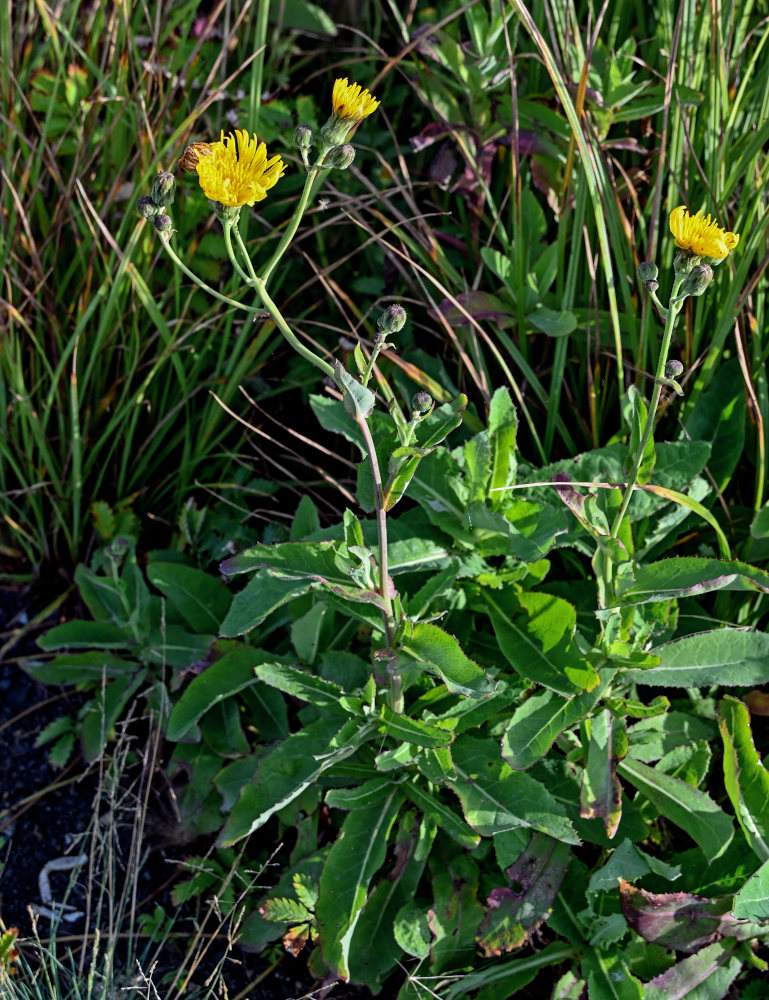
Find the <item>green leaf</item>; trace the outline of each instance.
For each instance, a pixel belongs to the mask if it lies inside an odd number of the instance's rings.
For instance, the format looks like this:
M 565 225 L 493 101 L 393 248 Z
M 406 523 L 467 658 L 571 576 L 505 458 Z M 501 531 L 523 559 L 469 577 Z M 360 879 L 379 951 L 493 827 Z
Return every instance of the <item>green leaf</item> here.
M 415 435 L 416 442 L 420 449 L 431 449 L 439 444 L 455 429 L 461 424 L 468 400 L 466 395 L 460 394 L 457 398 L 436 408 L 425 418 L 417 424 Z
M 588 983 L 587 995 L 592 1000 L 646 1000 L 642 984 L 629 970 L 621 952 L 616 948 L 609 952 L 600 951 L 596 948 L 584 947 L 582 961 L 582 973 Z
M 334 366 L 334 380 L 339 388 L 343 390 L 343 399 L 345 410 L 350 417 L 356 420 L 366 420 L 371 414 L 374 408 L 376 400 L 375 394 L 348 372 L 339 361 L 335 359 Z
M 616 773 L 617 764 L 626 756 L 628 743 L 626 727 L 624 718 L 615 718 L 607 708 L 592 716 L 586 768 L 584 772 L 580 798 L 580 815 L 585 819 L 602 818 L 607 837 L 614 838 L 621 817 L 622 788 Z
M 735 918 L 748 920 L 757 922 L 769 920 L 769 861 L 766 861 L 735 895 L 732 913 Z
M 277 543 L 272 545 L 258 544 L 224 561 L 220 567 L 222 574 L 229 576 L 267 567 L 284 576 L 289 576 L 295 579 L 318 579 L 349 584 L 351 564 L 344 545 L 341 541 L 302 542 Z
M 283 29 L 295 29 L 302 33 L 323 34 L 335 37 L 337 33 L 337 29 L 333 20 L 323 8 L 306 0 L 285 0 L 280 10 L 280 22 Z
M 765 769 L 755 748 L 751 729 L 750 714 L 746 706 L 739 700 L 726 695 L 719 704 L 719 726 L 724 746 L 724 775 L 726 790 L 746 839 L 759 859 L 765 863 L 769 859 L 769 772 Z
M 135 672 L 139 667 L 137 662 L 97 650 L 60 654 L 53 660 L 46 663 L 25 662 L 25 668 L 28 673 L 41 683 L 56 685 L 68 685 L 88 683 L 100 684 L 103 677 L 114 678 Z
M 311 395 L 309 401 L 312 409 L 318 421 L 325 430 L 339 433 L 349 441 L 357 446 L 362 454 L 366 455 L 366 448 L 362 433 L 357 423 L 349 418 L 342 403 L 337 400 L 324 396 Z
M 573 332 L 577 325 L 577 318 L 570 310 L 552 310 L 539 303 L 535 309 L 525 317 L 528 322 L 548 336 L 555 338 L 566 337 Z
M 618 772 L 651 801 L 658 811 L 689 834 L 709 861 L 716 859 L 726 850 L 734 835 L 733 822 L 706 793 L 680 780 L 663 773 L 638 761 L 627 758 L 618 765 Z
M 691 596 L 720 590 L 769 592 L 769 574 L 765 571 L 741 562 L 695 557 L 671 558 L 640 566 L 627 588 L 619 595 L 623 603 L 638 604 Z
M 217 578 L 196 568 L 179 563 L 149 561 L 147 568 L 147 577 L 178 610 L 189 627 L 195 632 L 216 634 L 229 609 L 232 596 Z
M 667 865 L 651 855 L 646 855 L 626 837 L 612 853 L 608 861 L 591 875 L 588 887 L 588 892 L 615 892 L 621 879 L 631 882 L 648 875 L 652 872 L 671 882 L 681 876 L 681 866 Z
M 549 594 L 532 592 L 521 594 L 483 593 L 500 649 L 512 667 L 525 679 L 545 686 L 566 697 L 597 687 L 600 682 L 599 675 L 580 653 L 574 641 L 576 625 L 576 612 L 573 606 L 561 598 Z
M 482 740 L 463 735 L 454 742 L 452 753 L 457 779 L 446 783 L 457 795 L 460 800 L 466 820 L 481 836 L 488 836 L 519 827 L 528 827 L 569 843 L 576 844 L 580 842 L 563 808 L 542 784 L 525 773 L 514 771 L 500 758 L 498 744 L 493 740 Z
M 316 584 L 310 579 L 277 576 L 268 569 L 264 568 L 257 571 L 242 590 L 234 595 L 229 611 L 221 626 L 220 635 L 233 637 L 244 634 L 263 622 L 272 612 L 293 598 L 309 591 Z
M 546 754 L 560 733 L 574 725 L 586 716 L 597 702 L 603 689 L 603 684 L 590 691 L 566 699 L 549 690 L 541 690 L 534 693 L 516 709 L 502 736 L 502 757 L 514 770 L 525 770 Z
M 330 740 L 347 731 L 338 729 L 338 720 L 324 717 L 282 741 L 262 759 L 252 780 L 242 788 L 238 800 L 227 818 L 218 841 L 221 846 L 230 846 L 260 827 L 276 812 L 292 801 L 314 782 L 318 777 L 335 759 L 329 755 Z M 357 743 L 353 740 L 346 749 L 351 753 L 356 749 Z
M 326 794 L 325 799 L 326 805 L 330 808 L 335 808 L 345 810 L 363 808 L 381 800 L 386 790 L 397 785 L 399 782 L 389 777 L 377 777 L 368 780 L 359 785 L 348 788 L 342 788 L 330 789 Z
M 450 728 L 429 725 L 421 721 L 393 711 L 389 707 L 382 705 L 379 711 L 381 721 L 379 732 L 390 738 L 428 748 L 446 747 L 452 743 L 454 736 Z
M 405 905 L 412 903 L 435 836 L 435 825 L 411 812 L 401 825 L 392 847 L 394 858 L 392 871 L 382 878 L 369 897 L 357 922 L 350 946 L 350 969 L 352 981 L 366 985 L 376 994 L 381 990 L 383 978 L 394 968 L 401 955 L 402 948 L 395 930 L 396 918 Z M 423 912 L 423 923 L 417 925 L 427 930 L 428 947 L 430 939 L 427 914 Z M 416 943 L 417 937 L 412 937 L 410 944 Z
M 266 654 L 260 650 L 238 644 L 235 648 L 229 649 L 214 663 L 192 679 L 173 708 L 168 723 L 167 738 L 176 743 L 198 722 L 211 706 L 249 687 L 259 684 L 253 669 L 261 662 Z
M 388 478 L 383 489 L 383 510 L 391 510 L 403 496 L 414 475 L 421 460 L 430 453 L 430 449 L 418 448 L 411 446 L 401 446 L 392 451 L 388 463 Z
M 454 840 L 464 848 L 472 850 L 478 846 L 481 838 L 451 809 L 423 788 L 417 781 L 404 783 L 403 791 L 419 809 Z
M 37 640 L 39 648 L 47 651 L 63 648 L 79 647 L 83 648 L 114 649 L 130 647 L 137 645 L 130 634 L 116 625 L 103 621 L 90 621 L 72 620 L 52 628 Z
M 257 677 L 267 684 L 322 709 L 338 713 L 343 712 L 338 701 L 344 693 L 341 687 L 297 668 L 276 662 L 259 663 L 255 671 Z
M 291 525 L 290 536 L 290 541 L 299 541 L 320 530 L 321 526 L 317 509 L 309 495 L 305 493 L 300 500 Z
M 391 786 L 382 790 L 377 800 L 365 807 L 352 810 L 347 816 L 337 839 L 330 850 L 320 878 L 320 892 L 316 912 L 322 958 L 331 975 L 349 982 L 349 959 L 350 945 L 361 910 L 366 901 L 369 882 L 384 862 L 387 850 L 390 831 L 402 803 L 403 796 L 397 787 Z
M 393 927 L 395 939 L 402 950 L 414 958 L 423 959 L 429 954 L 432 937 L 428 920 L 428 909 L 423 905 L 411 901 L 403 906 L 397 913 Z
M 632 424 L 628 451 L 624 461 L 623 470 L 626 477 L 631 473 L 648 420 L 648 411 L 645 401 L 636 387 L 632 384 L 628 391 L 628 395 L 632 411 Z M 645 446 L 637 476 L 637 484 L 644 485 L 650 480 L 656 461 L 653 434 L 650 434 Z
M 469 491 L 468 503 L 482 503 L 486 499 L 491 470 L 491 447 L 488 435 L 484 430 L 467 441 L 463 449 L 464 468 L 467 486 Z
M 483 698 L 493 693 L 495 689 L 495 683 L 484 670 L 464 654 L 455 638 L 434 625 L 423 623 L 412 626 L 410 634 L 404 635 L 403 648 L 407 653 L 439 675 L 450 691 L 472 698 Z
M 493 508 L 499 507 L 506 499 L 504 488 L 514 483 L 517 469 L 517 463 L 515 454 L 518 419 L 508 388 L 502 387 L 495 391 L 489 407 L 488 432 L 492 450 L 492 468 L 489 483 L 489 494 Z
M 644 986 L 644 1000 L 723 1000 L 733 982 L 742 969 L 742 960 L 734 954 L 737 946 L 733 941 L 721 941 L 703 948 L 695 954 L 683 959 Z
M 334 614 L 333 610 L 324 601 L 318 601 L 302 616 L 294 620 L 291 626 L 291 639 L 294 649 L 301 660 L 310 665 L 314 664 L 320 650 L 325 648 L 327 643 L 333 636 Z
M 445 994 L 446 1000 L 465 1000 L 472 991 L 486 987 L 493 988 L 496 984 L 502 993 L 486 994 L 488 996 L 512 998 L 535 978 L 540 971 L 550 965 L 559 965 L 574 958 L 574 948 L 559 942 L 553 942 L 532 954 L 504 961 L 492 963 L 485 968 L 462 976 L 458 981 L 449 986 Z M 553 992 L 551 1000 L 580 1000 L 584 983 L 579 983 L 579 989 L 572 993 Z
M 313 918 L 312 913 L 299 901 L 289 898 L 271 898 L 259 907 L 259 913 L 267 920 L 274 922 L 289 924 L 296 924 L 308 922 Z
M 646 685 L 673 687 L 699 687 L 717 684 L 738 687 L 764 684 L 769 678 L 769 633 L 759 632 L 727 627 L 687 636 L 654 648 L 650 651 L 661 659 L 659 666 L 646 670 L 631 670 L 624 673 L 623 678 L 629 681 Z
M 455 968 L 458 961 L 471 962 L 476 950 L 475 935 L 484 914 L 483 908 L 477 900 L 479 873 L 478 866 L 467 854 L 460 853 L 446 858 L 433 855 L 430 860 L 431 877 L 434 900 L 428 915 L 429 925 L 433 935 L 432 954 L 432 972 L 437 975 L 449 968 Z
M 107 742 L 114 738 L 113 727 L 125 707 L 146 678 L 146 669 L 113 679 L 99 692 L 89 706 L 82 723 L 82 740 L 84 756 L 90 761 L 97 759 L 102 753 Z

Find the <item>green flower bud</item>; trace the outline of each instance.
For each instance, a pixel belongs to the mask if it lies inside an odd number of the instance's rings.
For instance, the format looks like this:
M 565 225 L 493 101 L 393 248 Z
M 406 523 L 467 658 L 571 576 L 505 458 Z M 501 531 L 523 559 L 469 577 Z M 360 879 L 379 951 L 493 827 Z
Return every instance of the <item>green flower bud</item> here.
M 638 265 L 637 271 L 638 279 L 645 284 L 651 281 L 656 281 L 658 277 L 658 269 L 656 264 L 652 261 L 644 261 Z
M 155 228 L 159 233 L 169 232 L 172 228 L 172 219 L 166 214 L 159 214 L 154 216 L 152 220 Z
M 313 130 L 308 126 L 304 125 L 300 125 L 295 129 L 294 136 L 294 144 L 301 150 L 307 150 L 311 147 L 313 140 Z
M 398 333 L 406 323 L 407 314 L 404 308 L 399 305 L 391 305 L 381 314 L 377 321 L 377 325 L 384 334 Z
M 665 371 L 665 377 L 669 379 L 676 379 L 684 372 L 684 365 L 678 360 L 671 360 L 666 363 L 664 373 Z
M 411 402 L 412 414 L 414 419 L 421 418 L 427 415 L 432 409 L 434 405 L 434 401 L 428 392 L 421 390 L 414 395 Z
M 325 163 L 336 169 L 344 170 L 348 168 L 352 163 L 355 157 L 355 150 L 353 146 L 349 144 L 342 144 L 331 149 L 326 158 Z
M 173 174 L 167 171 L 162 171 L 156 175 L 153 185 L 151 197 L 157 206 L 169 206 L 173 204 L 176 184 Z
M 675 257 L 673 262 L 674 270 L 678 277 L 688 275 L 693 268 L 700 262 L 700 258 L 692 255 L 689 251 L 681 250 Z
M 145 218 L 151 218 L 156 215 L 162 210 L 155 203 L 150 196 L 143 196 L 137 200 L 137 211 L 139 215 Z
M 704 292 L 713 279 L 713 270 L 708 264 L 696 264 L 687 275 L 681 288 L 681 296 L 699 296 Z

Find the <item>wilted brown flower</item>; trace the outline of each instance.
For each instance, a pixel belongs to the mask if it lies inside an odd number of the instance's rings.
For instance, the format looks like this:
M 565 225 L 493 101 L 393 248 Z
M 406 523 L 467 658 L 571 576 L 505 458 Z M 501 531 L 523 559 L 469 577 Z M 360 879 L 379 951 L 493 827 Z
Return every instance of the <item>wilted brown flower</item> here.
M 210 155 L 211 151 L 210 144 L 205 142 L 194 142 L 186 147 L 178 162 L 179 167 L 188 172 L 195 172 L 199 160 L 204 156 Z

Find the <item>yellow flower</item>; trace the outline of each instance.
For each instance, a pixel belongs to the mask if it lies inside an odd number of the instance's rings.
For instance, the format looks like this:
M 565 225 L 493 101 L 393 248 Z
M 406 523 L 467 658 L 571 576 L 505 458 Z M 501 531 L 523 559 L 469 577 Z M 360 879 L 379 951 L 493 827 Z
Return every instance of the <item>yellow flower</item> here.
M 196 165 L 200 186 L 210 200 L 234 208 L 264 200 L 268 191 L 284 173 L 285 165 L 277 154 L 268 160 L 266 146 L 243 130 L 236 130 L 226 136 L 222 131 L 220 141 L 209 144 L 209 154 L 201 156 Z
M 332 104 L 334 114 L 350 123 L 357 123 L 374 112 L 380 104 L 367 89 L 363 91 L 359 84 L 349 84 L 348 79 L 336 79 L 333 87 Z
M 739 235 L 722 229 L 710 215 L 703 217 L 702 209 L 693 216 L 683 206 L 679 206 L 670 214 L 670 230 L 675 239 L 675 245 L 695 256 L 722 260 L 738 245 Z

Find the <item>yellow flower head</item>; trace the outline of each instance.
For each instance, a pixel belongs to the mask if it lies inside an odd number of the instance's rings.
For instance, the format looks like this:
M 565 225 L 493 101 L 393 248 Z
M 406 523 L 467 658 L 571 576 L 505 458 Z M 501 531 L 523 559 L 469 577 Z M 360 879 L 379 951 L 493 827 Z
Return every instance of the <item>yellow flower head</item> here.
M 284 173 L 285 165 L 278 154 L 268 160 L 266 146 L 244 130 L 236 130 L 226 136 L 222 131 L 220 141 L 209 144 L 209 154 L 201 156 L 196 165 L 200 186 L 207 197 L 211 200 L 232 208 L 253 204 L 264 199 L 268 191 Z
M 724 259 L 738 244 L 740 235 L 723 230 L 709 214 L 704 218 L 701 209 L 693 217 L 684 206 L 679 206 L 670 214 L 670 228 L 675 240 L 675 245 L 695 256 L 711 258 L 715 260 Z
M 333 111 L 335 115 L 351 124 L 359 122 L 374 112 L 378 107 L 380 102 L 375 99 L 367 89 L 363 91 L 359 84 L 349 84 L 348 79 L 336 79 L 333 87 L 332 102 Z

